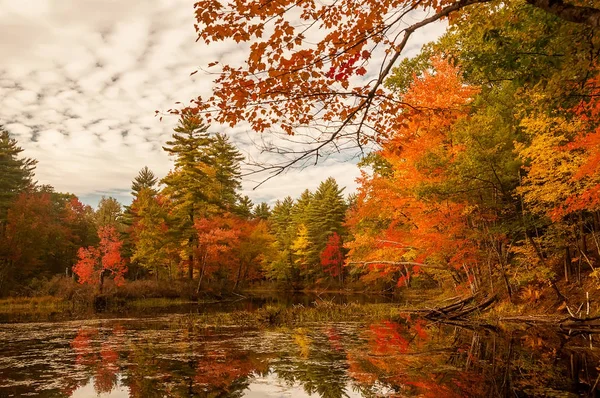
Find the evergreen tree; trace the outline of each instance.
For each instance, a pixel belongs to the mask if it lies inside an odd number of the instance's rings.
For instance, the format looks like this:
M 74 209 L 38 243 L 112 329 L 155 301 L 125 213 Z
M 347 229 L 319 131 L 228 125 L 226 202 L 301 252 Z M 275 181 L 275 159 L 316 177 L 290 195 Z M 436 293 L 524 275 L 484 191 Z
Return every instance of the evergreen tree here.
M 181 241 L 186 242 L 184 254 L 188 260 L 188 278 L 193 280 L 194 256 L 197 246 L 197 239 L 194 224 L 196 220 L 215 211 L 214 204 L 218 190 L 215 183 L 215 171 L 212 165 L 211 152 L 210 148 L 211 140 L 207 131 L 208 127 L 200 123 L 198 118 L 184 114 L 175 130 L 172 139 L 163 148 L 169 155 L 174 157 L 175 169 L 168 174 L 162 181 L 165 186 L 163 192 L 171 201 L 175 225 Z
M 343 226 L 347 207 L 343 195 L 344 188 L 340 188 L 335 180 L 331 177 L 321 183 L 310 199 L 307 206 L 303 210 L 307 233 L 307 237 L 310 243 L 306 249 L 306 267 L 305 272 L 307 277 L 312 280 L 323 275 L 320 258 L 323 250 L 324 250 L 331 235 L 336 234 L 342 237 L 345 235 Z
M 246 219 L 247 219 L 251 218 L 254 205 L 249 197 L 247 195 L 240 198 L 238 203 L 236 207 L 236 213 L 240 216 Z
M 313 192 L 312 194 L 307 188 L 296 201 L 292 209 L 292 218 L 294 222 L 298 225 L 304 223 L 308 216 L 308 210 L 310 206 L 313 196 Z
M 148 191 L 147 195 L 156 196 L 158 192 L 156 188 L 158 180 L 154 173 L 145 165 L 139 172 L 132 182 L 131 186 L 133 199 L 131 206 L 124 206 L 124 210 L 122 219 L 122 223 L 125 227 L 126 233 L 122 234 L 121 238 L 123 243 L 122 250 L 124 257 L 128 258 L 132 258 L 136 242 L 134 242 L 135 234 L 133 230 L 133 226 L 140 217 L 132 207 L 139 198 L 142 191 Z M 136 264 L 134 262 L 130 265 L 129 272 L 137 274 Z
M 156 186 L 158 180 L 154 173 L 145 165 L 139 172 L 133 181 L 131 186 L 133 198 L 137 198 L 141 190 L 145 189 L 149 189 L 155 194 L 157 193 Z
M 282 201 L 277 201 L 274 206 L 269 219 L 275 238 L 274 248 L 276 253 L 274 260 L 266 266 L 266 275 L 271 279 L 285 282 L 290 284 L 296 282 L 298 277 L 298 271 L 294 262 L 294 256 L 292 247 L 296 234 L 296 228 L 293 221 L 292 212 L 294 204 L 292 198 L 288 196 Z
M 271 214 L 271 210 L 269 206 L 266 202 L 262 202 L 260 203 L 254 207 L 253 216 L 258 219 L 267 220 L 269 219 Z
M 35 166 L 37 161 L 30 158 L 20 158 L 19 156 L 23 149 L 17 145 L 16 140 L 10 137 L 9 133 L 0 125 L 0 226 L 5 223 L 8 209 L 19 193 L 35 184 L 33 180 Z
M 218 184 L 218 205 L 223 209 L 228 210 L 234 207 L 237 202 L 239 197 L 237 192 L 241 187 L 241 176 L 240 163 L 244 158 L 242 154 L 230 143 L 229 139 L 226 135 L 217 133 L 213 138 L 209 148 L 211 163 L 215 170 L 215 177 Z

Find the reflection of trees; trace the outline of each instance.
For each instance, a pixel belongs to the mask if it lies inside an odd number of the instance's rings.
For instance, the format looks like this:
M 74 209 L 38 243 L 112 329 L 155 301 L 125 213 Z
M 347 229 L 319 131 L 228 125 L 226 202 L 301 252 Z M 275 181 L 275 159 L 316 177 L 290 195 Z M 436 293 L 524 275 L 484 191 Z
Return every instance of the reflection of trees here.
M 374 394 L 384 387 L 392 392 L 403 396 L 440 397 L 454 397 L 477 396 L 478 391 L 471 390 L 482 384 L 478 374 L 460 369 L 447 363 L 454 351 L 464 349 L 456 339 L 456 334 L 436 334 L 429 330 L 422 320 L 414 322 L 380 322 L 370 325 L 365 334 L 366 346 L 353 348 L 348 354 L 349 372 L 357 384 Z
M 346 355 L 342 349 L 339 335 L 335 327 L 330 327 L 324 332 L 309 332 L 305 329 L 298 329 L 294 331 L 292 336 L 295 344 L 283 347 L 278 354 L 279 359 L 271 363 L 271 370 L 281 379 L 290 385 L 301 384 L 304 390 L 309 394 L 327 398 L 348 397 L 347 389 L 350 379 L 347 374 Z
M 239 397 L 243 396 L 243 391 L 248 388 L 253 374 L 257 372 L 265 372 L 264 368 L 266 364 L 261 362 L 258 357 L 254 354 L 232 348 L 225 351 L 215 352 L 209 352 L 199 361 L 194 379 L 196 385 L 209 396 L 214 397 L 218 396 Z
M 98 328 L 80 329 L 74 339 L 72 340 L 71 345 L 76 355 L 76 364 L 84 367 L 88 376 L 87 382 L 93 375 L 95 391 L 99 394 L 111 392 L 117 386 L 117 377 L 119 370 L 117 363 L 119 356 L 112 345 L 105 341 L 100 341 Z M 118 329 L 112 331 L 115 338 Z M 112 343 L 115 342 L 113 337 Z
M 403 319 L 398 321 L 382 321 L 369 325 L 347 324 L 333 324 L 270 332 L 252 332 L 211 330 L 193 331 L 158 327 L 151 331 L 146 324 L 138 331 L 126 331 L 121 328 L 81 328 L 70 342 L 74 363 L 66 361 L 57 381 L 61 390 L 47 391 L 46 396 L 68 396 L 80 385 L 92 383 L 97 393 L 113 392 L 118 381 L 136 398 L 181 397 L 240 397 L 255 379 L 269 375 L 318 397 L 346 398 L 353 391 L 362 396 L 475 397 L 563 396 L 568 391 L 584 396 L 598 394 L 600 353 L 588 347 L 600 345 L 598 335 L 557 333 L 545 329 L 496 333 L 475 328 L 469 329 L 452 325 L 427 324 L 423 321 Z M 24 396 L 38 391 L 33 386 L 15 391 L 14 396 Z M 30 367 L 29 375 L 48 376 L 39 367 Z
M 560 335 L 555 333 L 537 334 L 531 331 L 527 333 L 494 334 L 483 330 L 460 328 L 455 326 L 429 325 L 407 321 L 397 322 L 383 322 L 373 324 L 364 334 L 365 344 L 353 347 L 348 353 L 349 373 L 355 382 L 364 389 L 375 393 L 383 386 L 402 396 L 437 397 L 483 397 L 562 396 L 569 391 L 587 395 L 597 389 L 599 355 L 592 351 L 581 349 L 581 344 L 593 341 L 598 336 L 575 337 Z

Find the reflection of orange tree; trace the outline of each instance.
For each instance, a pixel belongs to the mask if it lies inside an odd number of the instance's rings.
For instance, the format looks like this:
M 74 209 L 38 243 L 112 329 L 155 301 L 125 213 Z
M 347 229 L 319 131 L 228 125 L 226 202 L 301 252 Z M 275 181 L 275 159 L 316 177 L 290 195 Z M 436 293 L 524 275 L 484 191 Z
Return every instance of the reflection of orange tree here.
M 415 322 L 405 322 L 399 323 L 387 321 L 371 324 L 366 333 L 367 347 L 360 346 L 348 353 L 349 373 L 358 385 L 364 388 L 372 388 L 377 382 L 404 396 L 435 397 L 453 397 L 476 396 L 483 391 L 475 391 L 482 386 L 481 375 L 468 369 L 461 369 L 448 364 L 455 351 L 452 347 L 452 334 L 433 337 L 423 319 Z
M 199 362 L 197 368 L 193 381 L 205 391 L 220 391 L 230 393 L 239 392 L 246 388 L 250 376 L 255 373 L 265 373 L 267 368 L 266 362 L 262 364 L 260 360 L 245 352 L 236 352 L 235 355 L 231 352 L 218 352 L 214 351 L 206 354 Z
M 76 354 L 76 364 L 84 366 L 94 376 L 94 387 L 97 393 L 108 393 L 117 385 L 117 374 L 119 370 L 118 363 L 119 354 L 114 348 L 118 344 L 98 341 L 99 333 L 97 328 L 91 329 L 80 329 L 77 335 L 70 344 Z M 113 335 L 117 335 L 120 329 L 118 327 L 113 331 Z

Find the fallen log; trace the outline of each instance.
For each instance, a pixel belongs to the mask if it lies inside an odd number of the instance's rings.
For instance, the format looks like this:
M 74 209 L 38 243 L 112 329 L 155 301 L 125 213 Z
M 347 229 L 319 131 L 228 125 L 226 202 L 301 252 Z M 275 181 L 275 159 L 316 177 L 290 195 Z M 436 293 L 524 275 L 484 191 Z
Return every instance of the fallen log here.
M 442 307 L 414 310 L 408 312 L 422 314 L 423 317 L 430 320 L 458 320 L 476 311 L 481 311 L 487 308 L 494 303 L 497 299 L 496 295 L 490 297 L 479 303 L 472 305 L 467 305 L 471 302 L 475 300 L 476 296 L 474 295 L 465 298 L 459 301 Z
M 452 320 L 461 318 L 473 312 L 478 311 L 482 311 L 484 310 L 494 303 L 497 299 L 497 295 L 492 296 L 486 300 L 472 307 L 468 308 L 449 317 Z

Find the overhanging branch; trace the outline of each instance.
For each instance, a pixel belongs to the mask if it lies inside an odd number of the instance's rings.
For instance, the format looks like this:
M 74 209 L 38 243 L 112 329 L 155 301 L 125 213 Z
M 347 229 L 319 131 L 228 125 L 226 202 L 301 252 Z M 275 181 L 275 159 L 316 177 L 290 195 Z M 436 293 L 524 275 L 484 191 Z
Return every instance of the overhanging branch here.
M 526 0 L 528 4 L 554 15 L 566 21 L 587 25 L 596 28 L 600 27 L 600 9 L 584 6 L 578 6 L 566 3 L 561 0 Z

